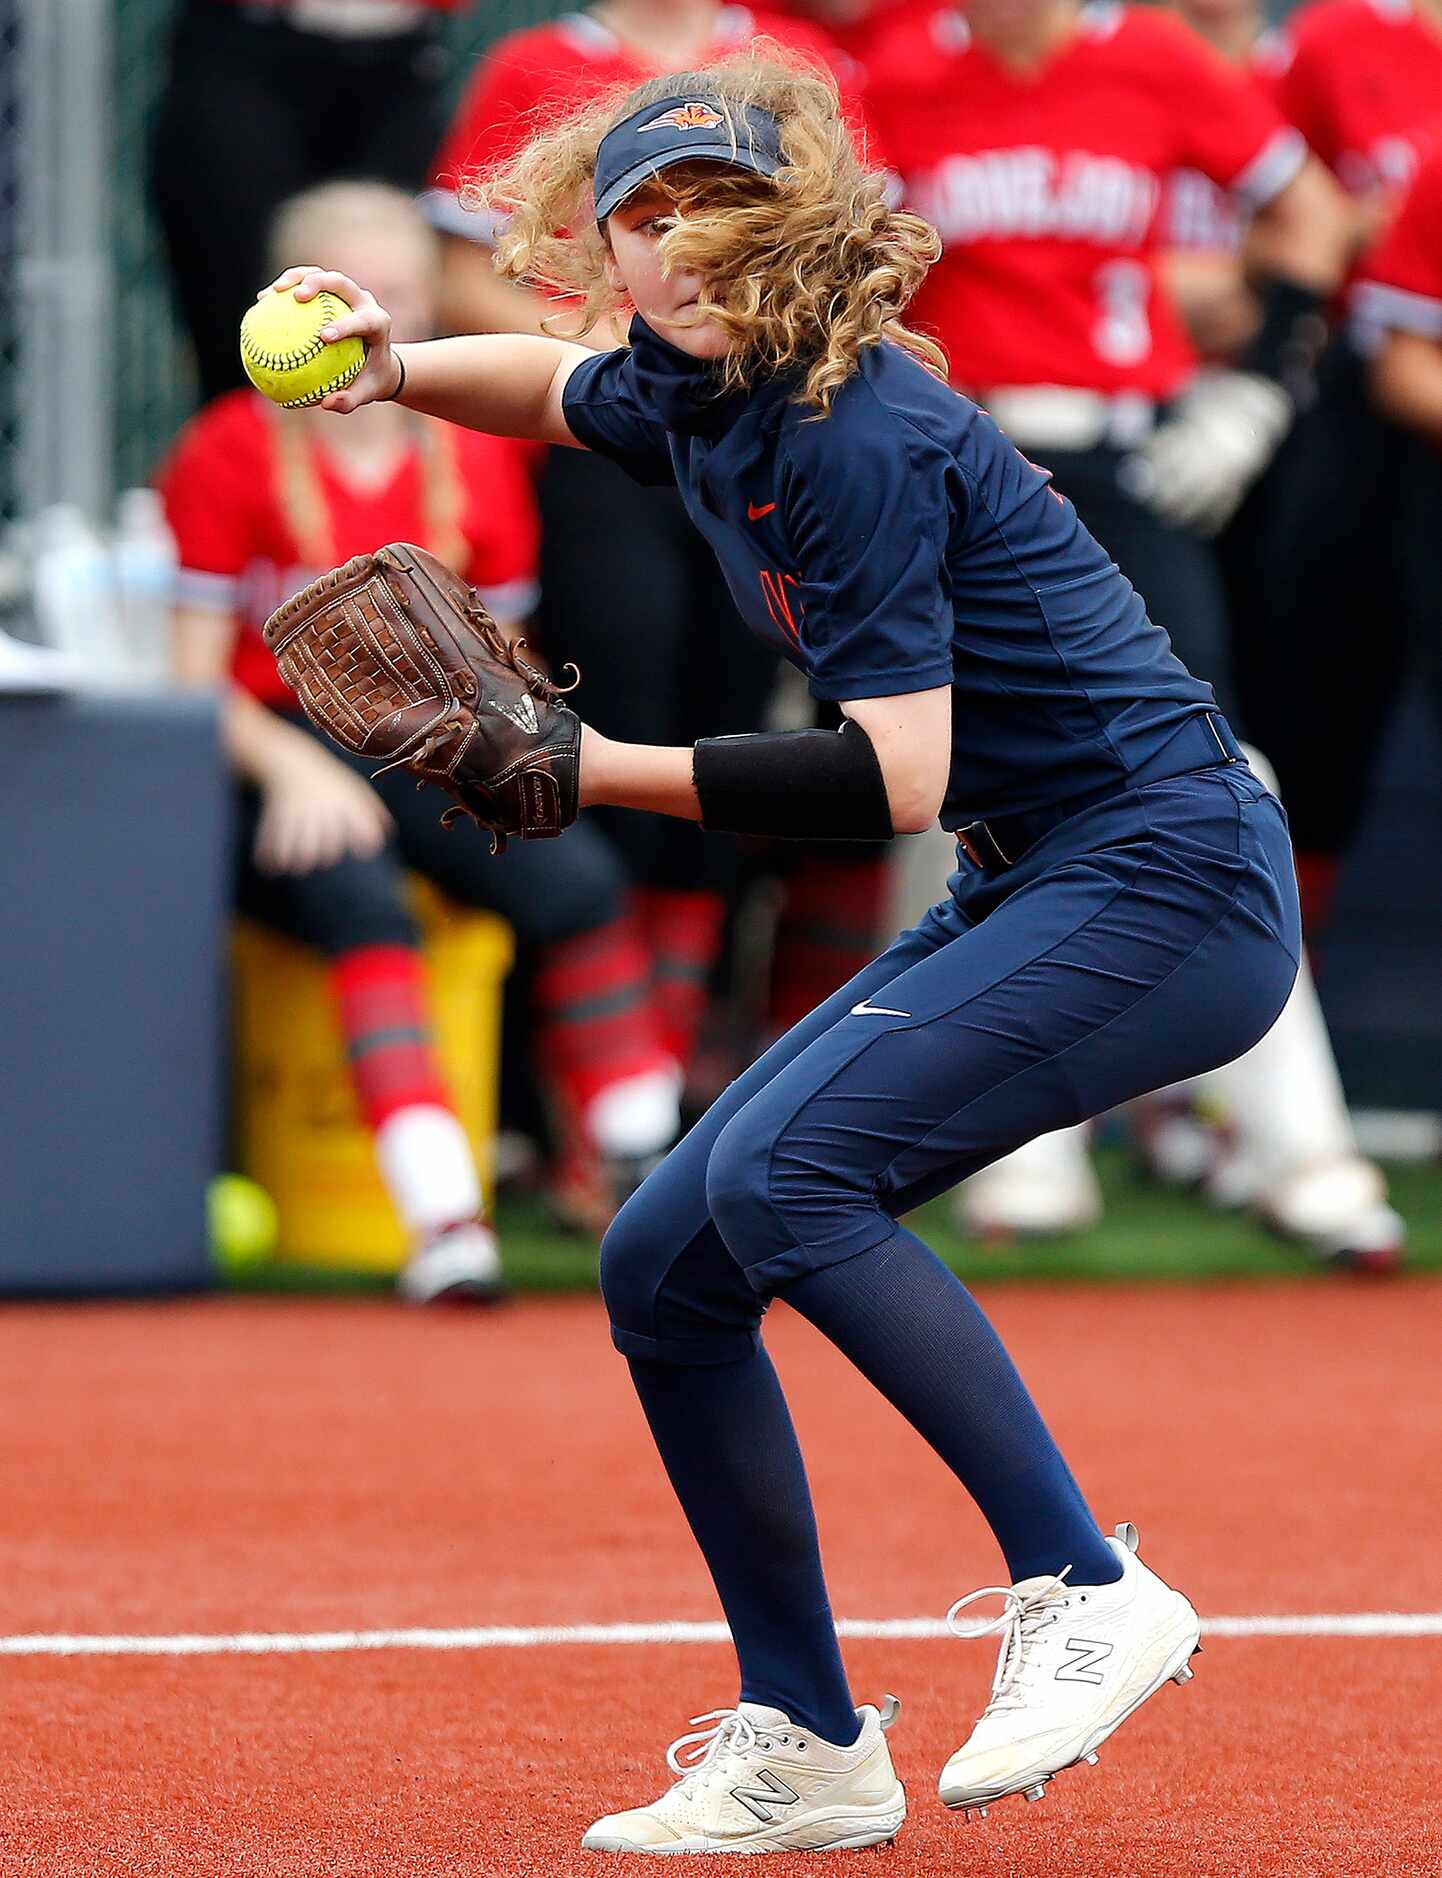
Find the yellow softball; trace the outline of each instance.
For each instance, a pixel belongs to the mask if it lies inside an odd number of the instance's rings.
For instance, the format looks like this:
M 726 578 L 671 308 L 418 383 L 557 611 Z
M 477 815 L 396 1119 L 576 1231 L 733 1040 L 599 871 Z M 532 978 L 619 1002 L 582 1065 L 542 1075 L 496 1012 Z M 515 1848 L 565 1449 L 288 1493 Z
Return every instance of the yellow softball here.
M 241 321 L 240 354 L 248 378 L 267 398 L 288 409 L 308 405 L 349 384 L 360 371 L 365 359 L 365 345 L 359 338 L 349 337 L 328 344 L 319 337 L 322 327 L 351 310 L 345 299 L 325 289 L 303 304 L 295 301 L 293 289 L 268 293 L 251 305 Z

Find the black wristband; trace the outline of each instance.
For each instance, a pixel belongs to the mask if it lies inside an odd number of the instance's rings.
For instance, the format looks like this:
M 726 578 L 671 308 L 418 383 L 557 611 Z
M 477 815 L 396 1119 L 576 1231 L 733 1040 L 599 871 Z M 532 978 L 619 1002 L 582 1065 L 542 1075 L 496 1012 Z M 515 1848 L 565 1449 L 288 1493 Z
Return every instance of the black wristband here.
M 405 388 L 406 380 L 406 367 L 403 357 L 397 352 L 392 353 L 399 368 L 400 376 L 395 389 L 384 399 L 379 401 L 394 401 L 398 399 Z
M 703 828 L 715 831 L 791 839 L 860 841 L 889 840 L 894 833 L 884 778 L 875 749 L 866 731 L 849 719 L 840 730 L 798 730 L 703 739 L 693 747 L 693 779 L 701 805 Z
M 1265 375 L 1281 385 L 1299 406 L 1309 400 L 1317 362 L 1327 337 L 1326 298 L 1322 293 L 1286 277 L 1268 275 L 1254 282 L 1254 291 L 1261 302 L 1261 327 L 1237 363 L 1241 369 Z

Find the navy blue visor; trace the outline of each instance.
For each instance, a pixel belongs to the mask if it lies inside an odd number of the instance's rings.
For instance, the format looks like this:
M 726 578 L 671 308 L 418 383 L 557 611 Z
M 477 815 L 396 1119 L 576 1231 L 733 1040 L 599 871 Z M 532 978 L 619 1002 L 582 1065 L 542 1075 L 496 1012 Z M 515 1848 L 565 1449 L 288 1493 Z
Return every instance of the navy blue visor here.
M 770 178 L 784 165 L 779 126 L 773 115 L 759 107 L 745 107 L 704 91 L 678 98 L 658 100 L 629 115 L 606 134 L 597 151 L 594 179 L 595 215 L 599 225 L 636 189 L 675 164 L 696 160 L 724 163 Z

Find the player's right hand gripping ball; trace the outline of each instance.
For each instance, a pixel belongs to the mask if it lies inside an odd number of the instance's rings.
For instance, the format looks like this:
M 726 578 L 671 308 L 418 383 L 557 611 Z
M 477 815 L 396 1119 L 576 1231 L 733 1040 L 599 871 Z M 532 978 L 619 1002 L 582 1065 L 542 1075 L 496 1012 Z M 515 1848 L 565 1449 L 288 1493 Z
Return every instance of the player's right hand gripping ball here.
M 380 761 L 381 770 L 405 766 L 423 782 L 436 782 L 456 799 L 444 822 L 463 812 L 491 831 L 497 854 L 511 835 L 529 838 L 559 835 L 577 815 L 581 721 L 561 700 L 563 690 L 521 655 L 524 640 L 509 644 L 473 590 L 432 554 L 408 543 L 393 543 L 372 554 L 361 555 L 314 581 L 270 616 L 264 638 L 311 721 L 349 752 Z
M 349 384 L 356 377 L 365 361 L 365 346 L 359 338 L 351 337 L 328 343 L 320 339 L 321 328 L 352 309 L 339 295 L 324 290 L 305 303 L 296 302 L 293 290 L 266 293 L 244 313 L 240 331 L 240 353 L 248 378 L 267 398 L 288 409 L 312 404 Z

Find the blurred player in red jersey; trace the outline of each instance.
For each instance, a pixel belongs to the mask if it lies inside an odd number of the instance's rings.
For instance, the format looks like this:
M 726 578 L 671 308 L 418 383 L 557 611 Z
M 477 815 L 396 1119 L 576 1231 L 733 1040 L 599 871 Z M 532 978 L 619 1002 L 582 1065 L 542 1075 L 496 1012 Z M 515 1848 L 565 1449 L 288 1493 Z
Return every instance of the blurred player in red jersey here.
M 619 739 L 678 742 L 759 728 L 773 696 L 778 663 L 769 647 L 735 630 L 736 611 L 716 566 L 672 491 L 640 491 L 618 467 L 589 452 L 551 451 L 538 481 L 542 522 L 541 603 L 536 636 L 552 661 L 576 660 L 586 674 L 588 721 Z M 452 331 L 537 331 L 561 306 L 498 277 L 491 262 L 495 223 L 465 205 L 464 179 L 507 160 L 537 129 L 621 85 L 704 64 L 764 35 L 834 70 L 858 126 L 863 122 L 856 69 L 818 28 L 777 13 L 711 0 L 601 0 L 600 4 L 499 40 L 474 73 L 435 166 L 427 210 L 447 236 L 445 314 Z M 737 864 L 735 843 L 658 816 L 600 809 L 596 819 L 623 859 L 632 880 L 671 1050 L 689 1068 Z M 852 955 L 807 962 L 807 945 L 788 943 L 795 929 L 816 924 L 802 905 L 788 933 L 787 958 L 805 964 L 796 998 L 807 1009 L 857 968 Z M 880 865 L 862 862 L 847 896 L 879 900 Z M 797 888 L 804 900 L 815 891 L 814 869 L 803 869 Z M 589 343 L 605 346 L 618 342 L 606 326 Z
M 1324 931 L 1340 862 L 1358 825 L 1369 777 L 1421 626 L 1418 602 L 1400 573 L 1425 555 L 1411 491 L 1417 462 L 1415 441 L 1380 414 L 1368 395 L 1366 362 L 1381 336 L 1367 318 L 1368 299 L 1355 301 L 1322 366 L 1319 398 L 1286 449 L 1280 490 L 1270 505 L 1257 583 L 1268 593 L 1269 629 L 1259 649 L 1269 661 L 1256 690 L 1276 703 L 1264 729 L 1287 792 L 1308 931 Z M 1295 13 L 1278 37 L 1274 96 L 1352 196 L 1368 238 L 1383 235 L 1407 179 L 1442 139 L 1442 0 L 1316 0 Z M 1366 635 L 1367 657 L 1356 657 L 1359 634 Z
M 1371 378 L 1378 401 L 1392 417 L 1415 428 L 1435 446 L 1442 446 L 1442 147 L 1440 143 L 1418 170 L 1387 236 L 1365 259 L 1354 295 L 1360 320 L 1380 336 L 1372 361 Z
M 872 47 L 868 98 L 911 205 L 937 224 L 945 249 L 916 302 L 915 320 L 943 341 L 955 380 L 985 405 L 1024 451 L 1042 463 L 1134 582 L 1188 664 L 1210 679 L 1228 711 L 1235 709 L 1223 578 L 1211 542 L 1286 433 L 1304 382 L 1293 373 L 1350 254 L 1351 223 L 1335 188 L 1260 90 L 1174 20 L 1148 10 L 1064 0 L 976 0 L 967 8 L 902 9 Z M 1314 990 L 1305 973 L 1285 1014 L 1256 1051 L 1205 1079 L 1204 1093 L 1227 1111 L 1234 1129 L 1225 1155 L 1217 1138 L 1184 1168 L 1221 1204 L 1246 1204 L 1329 1260 L 1392 1263 L 1403 1235 L 1378 1171 L 1358 1155 Z M 1255 329 L 1235 367 L 1202 369 L 1162 278 L 1159 209 L 1169 180 L 1182 168 L 1201 172 L 1245 212 L 1258 308 Z M 962 1189 L 963 1218 L 977 1231 L 1060 1230 L 1089 1222 L 1101 1205 L 1079 1131 L 1041 1139 Z M 1167 1103 L 1146 1118 L 1159 1164 L 1180 1174 Z
M 360 427 L 318 411 L 283 412 L 247 389 L 213 402 L 184 431 L 161 480 L 183 567 L 177 630 L 181 676 L 193 681 L 231 680 L 225 730 L 232 763 L 241 778 L 237 898 L 241 909 L 328 955 L 353 1079 L 389 1189 L 416 1245 L 399 1287 L 407 1298 L 494 1294 L 500 1277 L 494 1237 L 479 1219 L 480 1184 L 434 1054 L 404 869 L 421 871 L 459 903 L 498 911 L 513 925 L 528 986 L 535 1059 L 569 1120 L 620 1166 L 651 1162 L 673 1137 L 678 1124 L 676 1066 L 664 1047 L 646 983 L 645 955 L 625 907 L 624 886 L 604 840 L 583 826 L 579 844 L 544 850 L 517 843 L 500 859 L 465 831 L 443 830 L 433 805 L 403 773 L 370 782 L 366 763 L 347 760 L 311 732 L 259 635 L 268 613 L 321 570 L 396 538 L 425 544 L 477 586 L 500 621 L 518 624 L 534 605 L 536 526 L 530 481 L 511 444 L 377 404 Z M 274 240 L 282 252 L 321 252 L 385 280 L 400 323 L 417 339 L 433 331 L 436 239 L 405 194 L 376 184 L 329 184 L 296 199 L 278 218 Z
M 1190 336 L 1202 356 L 1220 361 L 1234 358 L 1255 338 L 1261 312 L 1249 285 L 1242 252 L 1249 233 L 1245 205 L 1200 170 L 1186 167 L 1169 177 L 1161 213 L 1161 236 L 1167 252 L 1162 263 L 1166 285 L 1182 314 Z M 1175 0 L 1175 12 L 1224 59 L 1251 79 L 1269 99 L 1273 97 L 1281 46 L 1275 34 L 1268 32 L 1257 0 Z
M 421 187 L 442 125 L 447 58 L 441 34 L 443 16 L 466 7 L 468 0 L 183 0 L 154 12 L 157 21 L 173 12 L 169 72 L 152 116 L 151 191 L 169 254 L 173 290 L 196 352 L 202 399 L 245 384 L 234 333 L 262 268 L 267 227 L 280 204 L 301 190 L 335 176 L 367 176 L 411 190 Z
M 1294 15 L 1280 36 L 1275 95 L 1280 106 L 1350 193 L 1376 210 L 1379 225 L 1385 222 L 1422 158 L 1442 140 L 1442 0 L 1313 0 Z
M 1422 445 L 1411 457 L 1404 499 L 1408 506 L 1397 534 L 1399 584 L 1410 602 L 1411 639 L 1437 720 L 1442 721 L 1442 636 L 1437 632 L 1438 598 L 1442 593 L 1442 145 L 1440 141 L 1419 167 L 1386 236 L 1365 258 L 1353 296 L 1359 322 L 1375 339 L 1369 374 L 1373 396 L 1388 418 L 1416 434 Z

